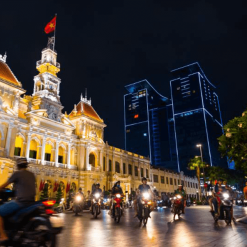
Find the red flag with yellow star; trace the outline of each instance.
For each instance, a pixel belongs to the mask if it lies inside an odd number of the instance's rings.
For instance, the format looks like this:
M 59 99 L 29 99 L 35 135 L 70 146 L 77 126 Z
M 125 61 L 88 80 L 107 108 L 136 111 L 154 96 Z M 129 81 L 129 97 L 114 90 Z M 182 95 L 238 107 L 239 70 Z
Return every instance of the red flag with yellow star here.
M 57 16 L 56 16 L 46 25 L 44 30 L 46 34 L 48 34 L 54 31 L 56 26 L 56 20 Z

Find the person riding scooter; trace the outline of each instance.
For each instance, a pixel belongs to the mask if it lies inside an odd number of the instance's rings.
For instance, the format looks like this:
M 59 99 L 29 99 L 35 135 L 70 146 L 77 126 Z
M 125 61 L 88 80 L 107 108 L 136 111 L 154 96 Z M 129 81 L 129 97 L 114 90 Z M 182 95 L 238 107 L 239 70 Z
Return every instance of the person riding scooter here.
M 120 181 L 117 181 L 114 185 L 111 192 L 112 198 L 113 198 L 114 198 L 116 194 L 120 194 L 123 195 L 123 191 L 120 185 Z M 114 218 L 115 214 L 115 209 L 113 203 L 113 199 L 111 200 L 111 201 L 109 213 L 108 214 L 112 215 Z
M 182 196 L 182 203 L 183 207 L 182 210 L 182 214 L 186 213 L 185 212 L 186 202 L 186 193 L 184 189 L 183 190 L 183 185 L 178 185 L 178 189 L 175 191 L 175 195 L 178 194 Z
M 16 199 L 6 203 L 1 206 L 0 207 L 0 242 L 3 241 L 7 241 L 8 237 L 5 232 L 4 227 L 3 217 L 6 217 L 20 210 L 25 207 L 27 207 L 31 205 L 35 202 L 35 177 L 33 173 L 27 170 L 28 164 L 27 159 L 25 158 L 18 158 L 16 162 L 18 170 L 18 171 L 14 172 L 7 182 L 6 182 L 0 186 L 0 190 L 8 186 L 9 184 L 14 183 L 14 185 L 16 189 Z
M 100 185 L 98 182 L 95 186 L 94 190 L 92 191 L 91 204 L 92 206 L 93 204 L 93 199 L 96 194 L 99 194 L 99 197 L 103 196 L 102 195 L 102 188 L 101 190 Z M 91 207 L 91 213 L 94 214 L 93 209 L 93 207 Z

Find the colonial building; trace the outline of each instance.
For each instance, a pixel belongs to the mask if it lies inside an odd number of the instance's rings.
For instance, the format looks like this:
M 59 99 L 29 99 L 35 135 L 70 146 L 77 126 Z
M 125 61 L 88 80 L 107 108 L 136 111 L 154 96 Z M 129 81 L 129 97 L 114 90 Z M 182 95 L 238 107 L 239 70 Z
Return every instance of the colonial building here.
M 54 186 L 59 183 L 64 185 L 64 197 L 69 184 L 75 189 L 82 187 L 84 193 L 92 188 L 93 183 L 99 182 L 104 190 L 109 190 L 116 181 L 120 180 L 124 191 L 127 195 L 138 187 L 142 176 L 149 178 L 149 183 L 154 186 L 158 192 L 172 192 L 180 181 L 189 186 L 190 194 L 196 194 L 197 188 L 197 179 L 185 176 L 177 173 L 154 169 L 150 165 L 149 159 L 134 153 L 110 146 L 104 140 L 104 130 L 106 126 L 103 120 L 93 108 L 91 100 L 81 95 L 79 102 L 74 105 L 74 109 L 69 114 L 62 112 L 63 107 L 60 100 L 60 79 L 56 76 L 60 69 L 60 65 L 57 61 L 57 54 L 54 48 L 53 40 L 49 39 L 47 47 L 41 51 L 41 59 L 36 65 L 39 74 L 34 77 L 34 87 L 32 95 L 25 95 L 25 91 L 22 86 L 9 67 L 6 62 L 6 55 L 0 57 L 0 184 L 9 178 L 15 169 L 15 161 L 18 156 L 26 157 L 30 163 L 30 170 L 35 173 L 37 185 L 37 196 L 40 192 L 40 186 L 44 181 L 50 183 L 50 197 L 55 196 Z

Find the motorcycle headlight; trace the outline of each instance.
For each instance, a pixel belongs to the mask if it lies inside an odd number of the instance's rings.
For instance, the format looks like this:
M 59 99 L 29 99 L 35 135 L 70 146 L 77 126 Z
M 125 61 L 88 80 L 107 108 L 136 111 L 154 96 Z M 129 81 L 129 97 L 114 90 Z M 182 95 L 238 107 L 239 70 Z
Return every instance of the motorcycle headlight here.
M 181 199 L 183 197 L 180 195 L 175 196 L 179 199 Z
M 148 193 L 143 193 L 143 198 L 146 200 L 150 199 L 150 194 Z
M 177 197 L 172 198 L 175 199 L 177 199 Z
M 116 194 L 117 199 L 118 198 L 121 198 L 121 195 L 120 194 Z
M 224 193 L 223 195 L 224 199 L 228 199 L 229 198 L 229 194 L 228 193 Z
M 100 196 L 100 195 L 101 194 L 97 193 L 94 195 L 97 200 Z
M 77 196 L 76 198 L 76 202 L 77 200 L 78 202 L 82 200 L 81 196 Z

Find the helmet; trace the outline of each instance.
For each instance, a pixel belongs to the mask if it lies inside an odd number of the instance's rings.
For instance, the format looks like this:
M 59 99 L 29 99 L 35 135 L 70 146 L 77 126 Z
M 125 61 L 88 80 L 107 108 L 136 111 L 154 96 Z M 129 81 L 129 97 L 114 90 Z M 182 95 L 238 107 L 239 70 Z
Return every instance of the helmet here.
M 17 166 L 19 169 L 22 168 L 27 168 L 28 164 L 28 162 L 26 158 L 18 158 L 16 161 Z
M 83 189 L 81 188 L 80 186 L 79 191 Z
M 142 183 L 144 181 L 147 181 L 147 178 L 143 177 L 142 179 Z
M 95 185 L 100 187 L 100 183 L 95 183 L 97 184 Z
M 120 184 L 120 181 L 117 181 L 114 185 L 115 188 L 117 185 L 118 184 Z
M 183 185 L 181 184 L 179 184 L 178 187 L 183 187 Z

